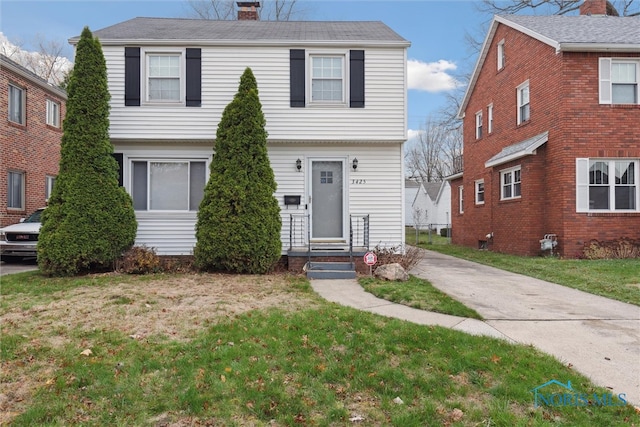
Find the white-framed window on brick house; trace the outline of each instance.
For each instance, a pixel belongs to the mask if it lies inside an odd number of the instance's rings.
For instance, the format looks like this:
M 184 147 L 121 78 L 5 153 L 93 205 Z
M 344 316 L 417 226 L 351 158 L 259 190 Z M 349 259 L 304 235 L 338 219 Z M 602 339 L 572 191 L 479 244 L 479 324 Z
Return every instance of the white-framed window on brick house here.
M 7 208 L 11 209 L 24 210 L 25 206 L 25 173 L 21 171 L 8 171 Z
M 25 89 L 16 85 L 10 83 L 8 91 L 8 120 L 15 123 L 23 125 L 25 124 L 25 108 L 26 100 Z
M 602 104 L 640 104 L 639 88 L 640 84 L 640 60 L 633 58 L 622 59 L 610 58 L 599 58 L 599 102 Z
M 482 138 L 483 130 L 483 116 L 482 111 L 480 111 L 475 114 L 475 135 L 476 139 L 480 139 Z
M 47 175 L 45 178 L 45 199 L 48 201 L 51 195 L 56 178 L 55 176 Z
M 640 212 L 640 207 L 638 203 L 640 196 L 639 179 L 640 159 L 607 159 L 577 158 L 576 163 L 576 202 L 577 212 Z
M 517 87 L 517 125 L 522 124 L 530 119 L 530 101 L 529 84 L 528 80 Z
M 463 186 L 459 186 L 458 189 L 459 212 L 460 214 L 464 213 L 464 188 Z
M 310 78 L 311 82 L 310 88 L 311 92 L 311 103 L 326 103 L 333 104 L 346 102 L 345 67 L 345 55 L 336 55 L 310 54 L 311 72 Z
M 146 62 L 146 77 L 145 81 L 146 91 L 146 101 L 152 103 L 179 103 L 184 98 L 180 95 L 184 92 L 184 69 L 183 56 L 181 51 L 177 52 L 145 52 Z
M 500 41 L 499 41 L 497 45 L 497 70 L 501 70 L 505 65 L 505 51 L 504 47 L 505 42 L 504 39 Z
M 48 99 L 46 101 L 46 124 L 54 127 L 59 128 L 60 126 L 60 104 L 52 100 Z
M 493 104 L 489 104 L 487 108 L 487 134 L 491 134 L 493 131 Z
M 478 205 L 483 205 L 485 202 L 485 195 L 484 180 L 482 179 L 480 180 L 476 180 L 475 183 L 475 204 Z
M 515 167 L 511 168 L 500 171 L 501 193 L 501 200 L 507 200 L 519 198 L 521 197 L 521 169 L 520 165 Z
M 131 185 L 135 211 L 197 211 L 203 197 L 207 176 L 206 162 L 202 160 L 132 160 L 131 165 Z

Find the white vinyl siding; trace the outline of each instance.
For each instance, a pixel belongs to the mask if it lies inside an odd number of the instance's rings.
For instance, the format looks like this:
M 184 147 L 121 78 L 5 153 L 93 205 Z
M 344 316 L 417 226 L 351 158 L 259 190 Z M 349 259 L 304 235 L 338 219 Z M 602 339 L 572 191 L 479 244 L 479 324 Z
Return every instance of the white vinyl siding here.
M 404 48 L 365 48 L 365 75 L 366 108 L 336 108 L 335 104 L 329 106 L 315 105 L 304 108 L 290 108 L 290 88 L 289 47 L 202 47 L 202 107 L 195 109 L 182 106 L 156 105 L 143 105 L 139 108 L 124 107 L 124 47 L 103 46 L 108 69 L 109 90 L 111 94 L 110 135 L 113 139 L 178 140 L 213 140 L 224 108 L 231 102 L 238 88 L 239 79 L 246 67 L 251 67 L 257 81 L 262 109 L 265 115 L 270 140 L 291 141 L 311 141 L 344 140 L 384 142 L 388 141 L 403 142 L 406 138 L 406 57 Z M 160 51 L 161 48 L 146 47 L 145 51 Z
M 599 58 L 599 100 L 600 104 L 640 104 L 639 88 L 640 82 L 640 60 L 632 59 Z
M 599 159 L 577 158 L 576 163 L 576 212 L 640 212 L 640 187 L 638 183 L 640 179 L 640 159 Z

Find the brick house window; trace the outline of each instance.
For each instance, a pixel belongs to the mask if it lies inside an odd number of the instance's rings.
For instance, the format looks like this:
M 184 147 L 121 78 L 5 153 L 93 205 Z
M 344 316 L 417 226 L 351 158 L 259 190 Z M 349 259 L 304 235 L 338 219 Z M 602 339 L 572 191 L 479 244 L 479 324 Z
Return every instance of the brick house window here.
M 599 100 L 600 104 L 639 104 L 640 66 L 640 60 L 630 59 L 599 58 Z
M 464 205 L 463 190 L 463 186 L 459 186 L 458 188 L 459 204 L 459 212 L 461 215 L 464 211 Z
M 517 125 L 522 124 L 530 119 L 530 110 L 529 87 L 529 80 L 517 87 Z
M 522 197 L 521 196 L 521 167 L 517 165 L 517 167 L 506 169 L 500 172 L 501 192 L 501 200 L 508 200 Z
M 206 161 L 167 161 L 163 160 L 153 161 L 132 161 L 132 194 L 135 210 L 140 211 L 197 211 L 204 194 L 206 178 Z
M 489 104 L 487 108 L 487 133 L 490 134 L 493 132 L 493 104 Z
M 599 159 L 577 158 L 576 163 L 577 195 L 576 200 L 578 212 L 589 212 L 593 211 L 608 212 L 623 211 L 621 212 L 640 211 L 638 200 L 640 196 L 640 190 L 638 185 L 640 160 L 636 159 Z
M 47 175 L 45 178 L 45 199 L 48 201 L 51 195 L 56 178 L 55 176 L 51 176 Z
M 482 111 L 480 111 L 475 114 L 475 135 L 476 139 L 481 139 L 482 137 L 482 130 L 483 124 Z
M 8 117 L 9 121 L 23 125 L 25 124 L 25 90 L 15 85 L 9 84 L 8 104 Z
M 475 182 L 475 203 L 478 205 L 483 205 L 485 200 L 484 180 L 478 180 L 476 181 Z
M 60 126 L 60 104 L 48 99 L 46 101 L 46 124 L 54 127 L 59 128 Z
M 497 69 L 498 71 L 504 68 L 505 64 L 505 58 L 504 39 L 497 43 Z
M 11 209 L 15 209 L 24 210 L 25 206 L 24 202 L 25 196 L 24 192 L 25 188 L 25 176 L 24 172 L 14 171 L 8 171 L 8 182 L 7 203 L 7 207 Z

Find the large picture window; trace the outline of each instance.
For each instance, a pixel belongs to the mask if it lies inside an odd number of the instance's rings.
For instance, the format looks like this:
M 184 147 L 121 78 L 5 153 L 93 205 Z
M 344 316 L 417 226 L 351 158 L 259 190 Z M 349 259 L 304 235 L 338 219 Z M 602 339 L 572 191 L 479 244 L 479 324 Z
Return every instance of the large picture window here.
M 341 103 L 345 101 L 344 90 L 344 56 L 335 56 L 313 55 L 311 58 L 312 71 L 311 69 L 311 98 L 312 102 L 318 102 Z
M 132 192 L 135 210 L 140 211 L 197 211 L 204 194 L 204 188 L 206 181 L 206 163 L 202 161 L 188 161 L 132 161 Z
M 501 180 L 501 200 L 506 200 L 513 199 L 521 197 L 521 169 L 519 165 L 518 167 L 507 169 L 500 172 Z
M 635 159 L 577 159 L 577 211 L 639 211 L 638 200 L 639 195 L 638 182 L 638 171 L 639 161 Z

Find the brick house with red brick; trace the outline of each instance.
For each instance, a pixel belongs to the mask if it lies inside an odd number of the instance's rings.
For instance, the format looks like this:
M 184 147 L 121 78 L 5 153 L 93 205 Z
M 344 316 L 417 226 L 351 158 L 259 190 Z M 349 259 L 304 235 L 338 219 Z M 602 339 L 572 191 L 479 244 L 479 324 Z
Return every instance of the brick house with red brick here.
M 15 223 L 38 208 L 45 206 L 49 195 L 58 172 L 63 119 L 65 114 L 66 91 L 51 85 L 45 80 L 5 56 L 0 55 L 0 113 L 1 119 L 0 160 L 0 228 Z
M 462 173 L 451 176 L 453 243 L 521 255 L 538 255 L 542 253 L 540 240 L 548 234 L 557 244 L 552 251 L 565 257 L 579 257 L 591 240 L 610 241 L 622 238 L 640 239 L 640 17 L 606 16 L 606 0 L 594 0 L 583 3 L 580 16 L 494 16 L 459 112 L 463 120 L 464 168 Z

